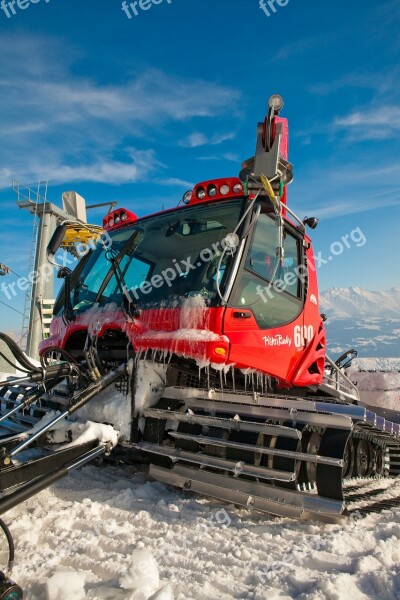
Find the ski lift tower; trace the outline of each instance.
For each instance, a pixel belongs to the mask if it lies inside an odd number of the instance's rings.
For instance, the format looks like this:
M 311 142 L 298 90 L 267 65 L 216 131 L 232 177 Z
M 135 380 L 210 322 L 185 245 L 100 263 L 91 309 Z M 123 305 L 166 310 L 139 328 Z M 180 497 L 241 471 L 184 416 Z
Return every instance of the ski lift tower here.
M 45 186 L 44 196 L 41 195 L 41 185 L 39 181 L 37 192 L 17 181 L 13 181 L 13 188 L 17 195 L 17 204 L 20 209 L 28 210 L 34 217 L 34 224 L 29 266 L 29 273 L 34 273 L 27 284 L 22 331 L 22 338 L 27 337 L 25 352 L 31 357 L 38 359 L 38 347 L 44 336 L 44 325 L 43 302 L 53 302 L 54 292 L 54 268 L 50 266 L 47 260 L 46 250 L 49 242 L 58 224 L 67 221 L 74 221 L 76 225 L 67 231 L 65 248 L 71 250 L 71 239 L 75 242 L 84 241 L 84 237 L 75 234 L 79 233 L 79 224 L 86 224 L 86 204 L 84 199 L 75 192 L 67 192 L 63 194 L 63 210 L 47 201 L 47 182 Z

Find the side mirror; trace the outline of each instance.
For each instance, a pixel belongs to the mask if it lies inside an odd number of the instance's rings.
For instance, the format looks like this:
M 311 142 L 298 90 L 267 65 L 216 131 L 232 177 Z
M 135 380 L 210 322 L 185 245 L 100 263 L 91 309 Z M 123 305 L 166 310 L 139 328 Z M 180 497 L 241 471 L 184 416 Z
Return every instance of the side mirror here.
M 66 233 L 67 227 L 65 224 L 56 227 L 52 237 L 47 247 L 47 258 L 50 263 L 56 266 L 61 266 L 56 263 L 55 259 L 55 255 L 61 245 Z
M 349 349 L 348 351 L 343 354 L 335 361 L 335 365 L 339 367 L 341 369 L 345 369 L 350 367 L 352 362 L 356 357 L 357 359 L 358 354 L 357 350 L 353 349 Z
M 309 228 L 315 230 L 318 225 L 319 221 L 317 218 L 313 217 L 305 217 L 303 220 L 303 224 L 308 226 Z

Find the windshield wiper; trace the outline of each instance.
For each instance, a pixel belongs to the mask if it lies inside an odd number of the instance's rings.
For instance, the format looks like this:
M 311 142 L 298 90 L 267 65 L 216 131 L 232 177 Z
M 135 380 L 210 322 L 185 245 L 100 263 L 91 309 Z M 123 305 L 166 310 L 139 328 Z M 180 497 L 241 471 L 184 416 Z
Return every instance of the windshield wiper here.
M 118 259 L 118 255 L 114 254 L 111 250 L 107 250 L 106 254 L 106 258 L 111 263 L 115 278 L 123 300 L 123 309 L 129 317 L 133 318 L 137 318 L 141 315 L 140 310 L 133 300 L 130 294 L 124 278 L 124 276 L 120 268 Z M 107 256 L 108 254 L 112 256 Z
M 144 233 L 140 230 L 137 230 L 129 239 L 127 243 L 119 254 L 110 248 L 105 251 L 106 259 L 111 263 L 115 278 L 123 300 L 123 309 L 127 315 L 132 318 L 137 318 L 141 315 L 140 310 L 137 305 L 133 300 L 129 292 L 128 286 L 126 284 L 124 276 L 119 265 L 120 260 L 126 255 L 132 257 L 138 246 L 142 238 L 140 234 Z

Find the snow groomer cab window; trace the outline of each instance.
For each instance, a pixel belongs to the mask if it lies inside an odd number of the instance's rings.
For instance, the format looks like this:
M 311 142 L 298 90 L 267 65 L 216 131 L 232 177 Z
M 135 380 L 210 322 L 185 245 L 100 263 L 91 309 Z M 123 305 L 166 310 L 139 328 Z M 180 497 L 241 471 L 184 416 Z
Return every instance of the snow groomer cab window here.
M 302 237 L 285 225 L 283 231 L 283 237 L 284 259 L 279 258 L 280 230 L 278 221 L 274 215 L 261 213 L 255 226 L 252 238 L 234 294 L 232 304 L 236 307 L 245 308 L 252 311 L 260 328 L 273 328 L 293 321 L 299 314 L 303 308 L 304 286 L 299 276 L 304 270 L 298 268 L 302 263 Z

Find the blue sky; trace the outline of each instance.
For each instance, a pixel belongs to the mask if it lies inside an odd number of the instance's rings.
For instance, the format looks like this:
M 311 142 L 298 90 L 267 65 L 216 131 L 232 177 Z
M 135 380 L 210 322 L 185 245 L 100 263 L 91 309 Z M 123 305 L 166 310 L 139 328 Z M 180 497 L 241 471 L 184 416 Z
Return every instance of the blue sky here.
M 49 179 L 48 199 L 60 205 L 62 191 L 76 189 L 90 204 L 114 200 L 140 214 L 175 205 L 185 191 L 196 181 L 239 174 L 240 162 L 254 153 L 256 123 L 263 118 L 270 93 L 282 93 L 291 130 L 290 156 L 296 177 L 290 189 L 290 205 L 300 216 L 316 215 L 321 223 L 313 235 L 316 251 L 329 257 L 331 244 L 359 227 L 368 241 L 361 247 L 353 245 L 320 269 L 320 288 L 358 286 L 380 290 L 399 284 L 400 167 L 398 134 L 400 129 L 399 1 L 338 0 L 334 3 L 292 0 L 267 17 L 256 0 L 163 0 L 128 20 L 119 0 L 40 0 L 9 18 L 0 10 L 0 130 L 3 138 L 0 147 L 0 260 L 21 275 L 26 274 L 33 217 L 17 209 L 11 183 L 13 176 L 30 185 L 41 179 Z M 0 329 L 19 329 L 20 315 L 0 305 Z M 21 311 L 23 293 L 11 304 Z M 101 214 L 92 212 L 92 220 L 100 222 Z

